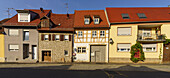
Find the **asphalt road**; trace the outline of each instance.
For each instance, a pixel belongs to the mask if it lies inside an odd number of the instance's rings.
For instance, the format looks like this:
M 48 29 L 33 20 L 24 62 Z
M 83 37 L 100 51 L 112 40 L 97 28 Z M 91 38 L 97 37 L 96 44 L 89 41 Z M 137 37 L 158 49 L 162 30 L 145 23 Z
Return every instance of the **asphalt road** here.
M 1 68 L 0 71 L 0 78 L 170 78 L 170 72 L 154 71 L 114 71 L 98 70 L 67 70 L 63 69 L 41 68 L 37 68 L 33 67 L 35 68 Z

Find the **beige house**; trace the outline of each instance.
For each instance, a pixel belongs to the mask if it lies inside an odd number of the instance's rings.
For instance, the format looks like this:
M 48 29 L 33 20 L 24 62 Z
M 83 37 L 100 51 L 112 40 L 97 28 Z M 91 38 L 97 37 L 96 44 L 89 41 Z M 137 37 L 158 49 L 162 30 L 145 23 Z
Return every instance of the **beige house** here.
M 170 29 L 169 17 L 170 19 L 169 12 L 170 8 L 106 8 L 106 12 L 110 23 L 110 32 L 109 37 L 110 35 L 109 52 L 109 62 L 129 63 L 131 62 L 130 58 L 131 56 L 130 52 L 131 46 L 135 44 L 136 42 L 140 42 L 143 48 L 145 59 L 143 63 L 159 63 L 163 62 L 163 55 L 164 51 L 163 50 L 164 46 L 163 45 L 163 41 L 165 41 L 165 37 L 163 36 L 167 36 L 167 38 L 170 38 L 170 34 L 168 34 L 168 33 Z M 154 14 L 151 13 L 155 12 L 154 13 Z M 160 13 L 161 10 L 161 15 Z

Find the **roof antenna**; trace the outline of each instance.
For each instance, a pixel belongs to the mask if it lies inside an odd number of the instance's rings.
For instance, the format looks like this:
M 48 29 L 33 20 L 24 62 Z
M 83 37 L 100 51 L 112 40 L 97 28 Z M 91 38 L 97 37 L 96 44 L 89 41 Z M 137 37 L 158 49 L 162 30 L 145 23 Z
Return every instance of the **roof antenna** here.
M 68 3 L 65 3 L 67 10 L 67 18 L 69 18 L 68 7 Z
M 8 18 L 9 18 L 11 14 L 10 15 L 10 10 L 15 8 L 8 8 L 7 13 L 8 11 Z

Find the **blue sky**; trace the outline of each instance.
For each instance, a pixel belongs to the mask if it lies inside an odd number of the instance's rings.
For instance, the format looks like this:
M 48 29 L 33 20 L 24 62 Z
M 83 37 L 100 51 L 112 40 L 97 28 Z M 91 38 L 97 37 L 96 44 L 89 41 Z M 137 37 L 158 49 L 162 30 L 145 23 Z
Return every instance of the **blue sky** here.
M 66 3 L 67 1 L 69 9 L 69 13 L 74 13 L 74 10 L 94 10 L 105 9 L 105 7 L 168 7 L 166 6 L 170 5 L 170 0 L 0 0 L 0 20 L 1 20 L 8 17 L 8 13 L 6 12 L 8 8 L 21 9 L 39 9 L 41 7 L 45 9 L 51 9 L 53 13 L 59 13 L 59 14 L 63 13 L 67 13 L 65 2 Z M 10 10 L 11 17 L 15 15 L 16 13 L 16 11 L 14 10 Z

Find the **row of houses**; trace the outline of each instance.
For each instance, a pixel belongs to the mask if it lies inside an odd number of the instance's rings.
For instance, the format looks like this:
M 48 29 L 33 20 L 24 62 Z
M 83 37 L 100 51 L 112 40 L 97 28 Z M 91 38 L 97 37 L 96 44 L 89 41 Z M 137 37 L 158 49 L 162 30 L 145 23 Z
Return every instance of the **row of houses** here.
M 129 63 L 131 62 L 130 58 L 131 56 L 130 52 L 131 46 L 138 42 L 142 45 L 146 60 L 145 59 L 144 63 L 151 63 L 170 62 L 170 55 L 169 44 L 162 44 L 167 40 L 165 39 L 170 39 L 170 7 L 156 7 L 152 8 L 148 7 L 146 8 L 106 8 L 106 10 L 75 10 L 75 14 L 58 14 L 52 13 L 52 10 L 43 10 L 43 8 L 37 9 L 32 9 L 16 10 L 17 14 L 11 18 L 3 20 L 0 26 L 0 61 L 3 62 L 101 62 L 110 63 L 114 62 L 123 63 Z

